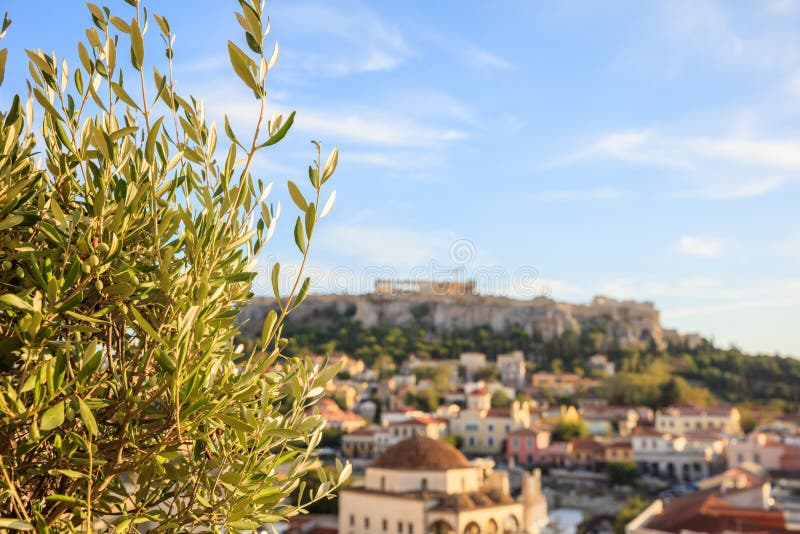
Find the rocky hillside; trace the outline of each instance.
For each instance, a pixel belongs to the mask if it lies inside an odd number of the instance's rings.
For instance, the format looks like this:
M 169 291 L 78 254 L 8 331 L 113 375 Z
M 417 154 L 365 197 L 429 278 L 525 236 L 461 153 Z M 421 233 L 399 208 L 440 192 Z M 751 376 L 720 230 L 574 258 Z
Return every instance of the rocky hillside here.
M 516 327 L 532 333 L 538 331 L 546 342 L 570 330 L 579 333 L 585 329 L 603 333 L 607 344 L 614 340 L 622 346 L 645 348 L 652 343 L 663 348 L 668 342 L 689 344 L 702 342 L 698 336 L 681 336 L 675 331 L 662 328 L 658 311 L 651 302 L 621 301 L 597 296 L 589 304 L 571 304 L 540 297 L 526 301 L 506 298 L 474 295 L 459 296 L 443 295 L 385 295 L 370 294 L 366 295 L 331 295 L 311 296 L 291 314 L 291 322 L 317 323 L 321 325 L 346 318 L 358 321 L 367 328 L 377 324 L 408 327 L 417 326 L 436 332 L 467 330 L 487 326 L 498 334 Z M 245 335 L 257 336 L 266 313 L 275 304 L 271 298 L 257 298 L 243 313 Z

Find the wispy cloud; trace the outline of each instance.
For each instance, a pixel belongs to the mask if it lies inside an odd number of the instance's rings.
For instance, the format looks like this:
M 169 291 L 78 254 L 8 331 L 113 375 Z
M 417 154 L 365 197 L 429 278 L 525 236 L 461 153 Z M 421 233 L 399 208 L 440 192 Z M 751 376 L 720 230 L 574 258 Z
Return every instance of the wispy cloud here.
M 469 135 L 466 131 L 456 128 L 439 128 L 435 126 L 419 123 L 413 120 L 396 116 L 388 116 L 380 112 L 363 110 L 341 111 L 326 111 L 311 109 L 300 109 L 297 114 L 296 125 L 299 130 L 311 132 L 319 136 L 324 136 L 371 145 L 396 146 L 403 147 L 436 145 L 447 142 L 466 139 Z
M 770 308 L 778 308 L 800 304 L 800 296 L 784 297 L 748 300 L 716 305 L 679 308 L 669 310 L 664 312 L 664 316 L 669 320 L 690 316 L 705 315 L 713 315 L 730 312 L 754 309 Z
M 745 68 L 763 70 L 779 70 L 791 67 L 797 64 L 799 39 L 796 31 L 789 25 L 784 29 L 774 27 L 766 33 L 758 24 L 753 24 L 750 17 L 737 17 L 735 4 L 703 0 L 677 0 L 658 4 L 653 11 L 653 18 L 642 25 L 643 32 L 633 34 L 637 46 L 627 46 L 620 59 L 622 66 L 630 72 L 638 72 L 651 78 L 675 78 L 698 67 L 717 70 Z M 798 3 L 789 0 L 760 2 L 773 15 L 788 16 Z
M 330 253 L 347 256 L 351 261 L 350 265 L 357 264 L 369 266 L 390 266 L 394 268 L 409 268 L 429 265 L 434 259 L 447 257 L 450 244 L 455 237 L 452 233 L 444 231 L 425 232 L 413 230 L 401 227 L 374 225 L 363 223 L 340 224 L 323 227 L 320 232 L 319 248 Z
M 513 65 L 511 62 L 504 58 L 482 49 L 474 49 L 469 54 L 472 64 L 477 67 L 482 68 L 490 68 L 506 70 L 512 69 Z
M 608 201 L 621 199 L 627 195 L 627 191 L 617 187 L 606 185 L 606 186 L 582 188 L 562 189 L 555 189 L 539 191 L 531 195 L 531 199 L 535 201 L 581 201 L 585 200 L 598 201 Z
M 715 199 L 737 199 L 765 195 L 781 187 L 791 179 L 800 178 L 800 139 L 790 138 L 776 139 L 661 136 L 649 131 L 622 131 L 603 135 L 585 147 L 552 162 L 549 167 L 567 166 L 595 160 L 610 159 L 637 165 L 661 167 L 673 170 L 676 177 L 690 184 L 688 188 L 683 186 L 676 196 Z
M 718 258 L 723 254 L 724 248 L 724 242 L 718 239 L 696 236 L 685 235 L 679 238 L 676 246 L 679 251 L 684 254 L 704 258 Z
M 761 196 L 769 193 L 783 185 L 786 181 L 783 177 L 777 176 L 758 178 L 736 182 L 720 183 L 713 183 L 701 186 L 696 189 L 683 191 L 677 196 L 713 199 L 737 199 Z
M 297 38 L 312 36 L 301 49 L 297 43 L 299 39 L 287 44 L 285 51 L 292 69 L 297 69 L 307 76 L 343 76 L 355 73 L 394 70 L 410 56 L 410 52 L 403 34 L 396 26 L 385 20 L 366 4 L 352 1 L 334 5 L 326 3 L 295 1 L 287 4 L 274 4 L 271 9 L 274 24 Z M 299 72 L 297 78 L 301 79 Z

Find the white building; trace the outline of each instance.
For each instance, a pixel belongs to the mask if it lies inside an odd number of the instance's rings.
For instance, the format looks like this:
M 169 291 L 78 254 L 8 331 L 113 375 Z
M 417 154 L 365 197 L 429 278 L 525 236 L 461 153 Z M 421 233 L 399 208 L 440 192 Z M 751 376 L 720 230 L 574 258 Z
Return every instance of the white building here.
M 520 500 L 510 496 L 507 472 L 494 472 L 490 467 L 472 465 L 458 450 L 447 444 L 421 436 L 416 436 L 389 447 L 366 472 L 364 487 L 342 488 L 339 498 L 339 534 L 371 534 L 376 532 L 398 534 L 453 534 L 506 533 L 511 534 L 534 533 L 547 522 L 546 501 L 542 495 L 538 472 L 526 474 L 523 481 L 523 491 Z
M 524 354 L 522 351 L 514 351 L 510 353 L 497 355 L 497 366 L 500 372 L 501 381 L 506 385 L 517 389 L 522 388 L 525 384 L 526 372 Z
M 706 408 L 690 406 L 672 406 L 658 411 L 655 415 L 655 427 L 657 431 L 674 434 L 682 434 L 694 431 L 706 430 L 722 432 L 729 434 L 741 434 L 740 419 L 740 411 L 734 407 L 710 407 Z
M 725 449 L 727 441 L 724 436 L 711 432 L 694 432 L 680 437 L 648 428 L 638 428 L 633 432 L 632 443 L 633 457 L 642 472 L 666 478 L 689 480 L 697 480 L 721 471 L 725 466 Z

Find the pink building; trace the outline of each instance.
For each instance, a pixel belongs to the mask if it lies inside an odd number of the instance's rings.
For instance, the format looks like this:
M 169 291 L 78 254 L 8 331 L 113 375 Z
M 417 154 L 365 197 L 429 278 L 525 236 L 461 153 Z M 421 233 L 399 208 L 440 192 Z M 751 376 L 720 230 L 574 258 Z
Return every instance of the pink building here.
M 527 428 L 517 430 L 507 433 L 506 446 L 506 455 L 509 462 L 514 461 L 517 465 L 526 466 L 538 464 L 542 462 L 543 451 L 550 445 L 550 433 L 546 431 L 540 431 Z
M 734 439 L 729 442 L 727 450 L 728 462 L 729 467 L 735 467 L 747 462 L 754 463 L 770 471 L 800 471 L 800 437 L 777 433 L 756 431 L 743 438 Z

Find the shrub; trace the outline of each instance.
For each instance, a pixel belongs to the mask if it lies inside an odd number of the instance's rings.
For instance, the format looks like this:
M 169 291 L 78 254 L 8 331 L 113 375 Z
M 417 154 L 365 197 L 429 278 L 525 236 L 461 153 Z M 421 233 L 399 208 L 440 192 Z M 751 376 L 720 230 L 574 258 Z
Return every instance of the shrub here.
M 311 282 L 299 274 L 289 295 L 266 318 L 257 350 L 247 353 L 234 345 L 239 311 L 251 298 L 255 259 L 274 232 L 280 209 L 264 202 L 270 188 L 251 174 L 255 154 L 283 139 L 295 116 L 266 118 L 266 76 L 277 60 L 278 48 L 266 50 L 267 22 L 259 2 L 243 0 L 237 18 L 245 33 L 246 49 L 228 42 L 232 69 L 253 93 L 257 127 L 247 139 L 237 137 L 226 118 L 222 140 L 197 99 L 176 93 L 172 76 L 173 38 L 168 21 L 141 9 L 137 0 L 126 0 L 133 7 L 126 20 L 88 3 L 93 24 L 78 47 L 80 64 L 71 70 L 64 59 L 30 50 L 30 94 L 26 102 L 16 95 L 0 119 L 0 442 L 0 529 L 136 531 L 238 530 L 283 520 L 330 494 L 350 472 L 340 464 L 334 477 L 323 474 L 313 493 L 300 481 L 314 464 L 311 454 L 322 438 L 322 417 L 305 415 L 338 369 L 314 367 L 308 359 L 284 357 L 283 321 L 304 298 Z M 289 183 L 291 197 L 301 212 L 293 227 L 304 266 L 316 223 L 331 209 L 333 194 L 321 208 L 323 186 L 335 170 L 338 154 L 335 148 L 324 164 L 316 142 L 316 160 L 308 170 L 312 200 L 306 199 L 297 184 Z M 160 32 L 166 47 L 165 65 L 148 65 L 142 38 L 147 29 Z M 276 297 L 280 264 L 272 268 Z M 300 496 L 294 505 L 284 499 L 293 492 Z M 0 82 L 7 52 L 0 52 Z M 217 143 L 227 145 L 219 158 Z

